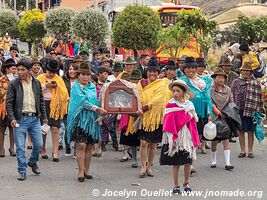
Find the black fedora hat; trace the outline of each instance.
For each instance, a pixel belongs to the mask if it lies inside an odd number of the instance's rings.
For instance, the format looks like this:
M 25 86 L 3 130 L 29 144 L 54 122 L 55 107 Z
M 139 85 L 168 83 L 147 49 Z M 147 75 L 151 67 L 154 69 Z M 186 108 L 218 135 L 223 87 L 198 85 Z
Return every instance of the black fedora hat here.
M 16 64 L 14 60 L 15 59 L 10 58 L 9 59 L 8 58 L 4 64 L 3 63 L 3 68 L 8 68 L 14 66 L 16 66 Z
M 184 62 L 183 67 L 197 67 L 198 66 L 194 58 L 195 57 L 186 57 Z
M 206 67 L 207 64 L 206 63 L 204 58 L 199 57 L 199 58 L 196 59 L 197 67 Z
M 45 69 L 48 71 L 55 73 L 57 73 L 59 71 L 60 67 L 60 65 L 58 61 L 54 60 L 50 60 L 50 61 L 46 63 Z
M 249 47 L 248 43 L 244 42 L 245 43 L 241 43 L 239 48 L 241 51 L 245 51 L 246 52 L 250 50 Z
M 149 71 L 153 71 L 152 70 L 160 72 L 160 68 L 157 61 L 155 60 L 151 60 L 148 62 L 147 71 L 151 70 Z
M 168 61 L 167 65 L 165 67 L 166 70 L 173 69 L 177 70 L 175 69 L 177 69 L 176 65 L 174 61 L 170 60 L 171 61 Z

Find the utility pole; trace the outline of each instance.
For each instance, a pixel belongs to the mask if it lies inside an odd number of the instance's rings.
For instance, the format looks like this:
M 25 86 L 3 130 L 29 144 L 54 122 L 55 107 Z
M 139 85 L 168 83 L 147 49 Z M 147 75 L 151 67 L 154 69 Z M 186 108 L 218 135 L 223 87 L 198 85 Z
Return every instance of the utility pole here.
M 16 0 L 14 0 L 14 10 L 16 13 Z
M 26 0 L 26 9 L 28 12 L 29 8 L 29 0 Z

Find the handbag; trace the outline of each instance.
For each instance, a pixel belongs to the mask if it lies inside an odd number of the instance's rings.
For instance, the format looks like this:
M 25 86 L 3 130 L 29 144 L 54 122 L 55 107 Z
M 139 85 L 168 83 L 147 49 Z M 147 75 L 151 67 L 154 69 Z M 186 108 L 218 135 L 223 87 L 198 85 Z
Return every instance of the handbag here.
M 255 129 L 255 135 L 259 143 L 261 144 L 264 139 L 264 130 L 262 122 L 265 117 L 265 115 L 263 113 L 257 112 L 253 115 L 253 121 Z
M 222 120 L 219 118 L 218 117 L 215 121 L 217 131 L 217 135 L 216 138 L 224 139 L 225 138 L 230 138 L 231 132 L 229 125 L 227 124 L 226 120 Z

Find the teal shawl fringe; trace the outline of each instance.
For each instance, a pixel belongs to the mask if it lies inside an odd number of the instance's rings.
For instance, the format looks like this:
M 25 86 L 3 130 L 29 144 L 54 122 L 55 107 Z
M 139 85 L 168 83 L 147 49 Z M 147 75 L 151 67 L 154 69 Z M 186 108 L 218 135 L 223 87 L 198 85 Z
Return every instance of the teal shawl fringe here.
M 199 117 L 203 119 L 207 119 L 209 115 L 212 117 L 213 117 L 212 109 L 212 105 L 210 95 L 210 89 L 213 81 L 211 77 L 207 76 L 197 76 L 200 78 L 204 80 L 206 84 L 206 88 L 205 89 L 201 91 L 194 87 L 194 86 L 186 76 L 185 75 L 180 78 L 180 79 L 186 82 L 190 89 L 195 95 L 196 96 L 192 99 L 189 100 L 194 104 L 196 112 Z
M 76 80 L 73 85 L 73 86 L 71 90 L 69 106 L 68 110 L 67 127 L 67 139 L 69 143 L 70 143 L 75 133 L 76 128 L 79 127 L 86 133 L 91 136 L 92 136 L 93 139 L 99 140 L 100 138 L 100 127 L 95 121 L 99 115 L 96 111 L 89 110 L 90 107 L 95 106 L 99 106 L 99 101 L 98 103 L 96 88 L 94 84 L 90 82 L 87 86 L 82 87 L 77 80 Z

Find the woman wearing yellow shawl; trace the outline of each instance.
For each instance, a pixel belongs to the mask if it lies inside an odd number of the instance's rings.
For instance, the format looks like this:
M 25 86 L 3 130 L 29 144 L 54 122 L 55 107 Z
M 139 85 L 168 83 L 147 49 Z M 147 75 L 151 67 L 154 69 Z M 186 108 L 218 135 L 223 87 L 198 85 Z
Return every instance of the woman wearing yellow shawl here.
M 140 136 L 140 149 L 141 167 L 141 171 L 139 177 L 144 178 L 146 173 L 149 177 L 153 177 L 152 168 L 153 162 L 156 152 L 157 147 L 157 143 L 160 143 L 162 139 L 162 124 L 163 114 L 165 106 L 167 90 L 165 84 L 163 80 L 158 79 L 160 69 L 158 65 L 155 61 L 150 61 L 147 68 L 147 75 L 148 79 L 141 80 L 138 84 L 138 89 L 143 112 L 142 123 L 142 128 L 138 131 Z
M 54 60 L 50 60 L 46 65 L 46 72 L 38 77 L 38 79 L 42 86 L 44 98 L 46 106 L 46 111 L 48 116 L 48 125 L 50 126 L 52 134 L 53 152 L 53 162 L 59 162 L 58 156 L 59 138 L 59 132 L 60 122 L 67 113 L 68 103 L 69 97 L 67 89 L 62 78 L 56 74 L 59 70 L 59 63 Z M 46 147 L 45 149 L 46 141 L 46 136 L 47 135 L 43 134 L 43 145 L 41 154 L 43 159 L 48 159 L 48 156 L 46 154 Z

